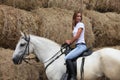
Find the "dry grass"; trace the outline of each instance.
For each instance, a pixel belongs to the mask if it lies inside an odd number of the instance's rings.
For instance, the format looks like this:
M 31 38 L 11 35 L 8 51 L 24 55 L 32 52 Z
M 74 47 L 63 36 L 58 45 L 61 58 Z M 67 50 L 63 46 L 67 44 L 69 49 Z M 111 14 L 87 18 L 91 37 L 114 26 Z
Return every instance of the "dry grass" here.
M 64 43 L 66 39 L 70 39 L 72 31 L 71 26 L 73 11 L 61 9 L 59 8 L 39 8 L 30 12 L 29 12 L 11 7 L 10 6 L 0 5 L 0 32 L 1 39 L 0 37 L 0 46 L 4 47 L 5 48 L 10 48 L 14 49 L 17 42 L 20 36 L 19 33 L 19 31 L 21 31 L 40 36 L 45 37 L 54 41 L 60 44 Z M 84 11 L 83 21 L 86 27 L 86 31 L 85 35 L 87 44 L 89 46 L 95 45 L 93 46 L 96 47 L 109 46 L 120 45 L 119 40 L 120 42 L 120 31 L 119 33 L 120 27 L 120 15 L 115 13 L 107 13 L 103 14 L 98 12 L 92 11 L 86 11 L 88 10 Z M 12 43 L 13 42 L 15 43 Z
M 95 42 L 94 46 L 96 47 L 109 46 L 120 45 L 120 26 L 119 28 L 120 24 L 120 14 L 112 13 L 106 13 L 104 14 L 93 11 L 86 11 L 84 14 L 91 19 L 91 23 L 93 27 L 93 31 L 95 35 Z
M 93 45 L 95 42 L 95 36 L 92 29 L 92 24 L 90 23 L 90 19 L 84 16 L 83 19 L 83 21 L 85 25 L 85 40 L 88 47 L 93 47 Z
M 72 30 L 71 25 L 73 12 L 71 11 L 61 9 L 57 8 L 40 8 L 35 10 L 31 12 L 27 12 L 23 10 L 18 9 L 11 7 L 3 5 L 1 5 L 0 8 L 0 20 L 1 18 L 0 25 L 0 37 L 1 35 L 0 42 L 0 46 L 4 47 L 5 48 L 9 48 L 14 49 L 17 42 L 20 36 L 19 30 L 20 31 L 21 31 L 40 36 L 48 38 L 55 41 L 56 42 L 60 44 L 64 43 L 66 39 L 70 39 L 71 37 Z M 86 40 L 88 44 L 89 45 L 91 46 L 93 44 L 94 40 L 94 36 L 93 34 L 91 25 L 88 18 L 85 17 L 84 20 L 84 22 L 86 26 Z M 13 42 L 15 43 L 10 43 Z
M 33 13 L 37 14 L 39 17 L 42 17 L 41 22 L 42 20 L 41 26 L 40 24 L 40 29 L 39 33 L 40 31 L 40 36 L 42 36 L 50 39 L 55 41 L 59 43 L 62 43 L 66 40 L 64 39 L 69 39 L 71 36 L 71 20 L 72 20 L 71 18 L 72 12 L 69 11 L 56 8 L 52 9 L 54 8 L 48 8 L 46 9 L 40 8 L 38 9 L 33 11 Z
M 33 64 L 31 65 L 30 65 L 24 62 L 22 64 L 18 65 L 14 65 L 12 61 L 12 57 L 13 51 L 9 49 L 6 49 L 0 48 L 0 80 L 46 80 L 45 74 L 44 72 L 43 65 L 40 63 L 36 63 L 35 61 L 31 61 L 29 62 Z
M 40 36 L 46 37 L 50 39 L 55 41 L 56 42 L 61 44 L 65 42 L 66 39 L 71 39 L 72 31 L 71 25 L 72 23 L 72 18 L 73 12 L 71 11 L 61 9 L 57 8 L 51 8 L 43 9 L 41 8 L 33 11 L 34 13 L 40 15 L 38 16 L 42 17 L 42 23 L 40 29 Z M 89 21 L 91 21 L 86 17 L 84 15 L 83 21 L 86 27 L 86 41 L 88 45 L 88 46 L 92 46 L 92 45 L 94 41 L 94 35 L 92 31 L 92 26 Z
M 48 7 L 56 7 L 64 9 L 73 10 L 85 9 L 84 8 L 84 4 L 82 4 L 82 0 L 49 0 L 48 5 Z
M 120 8 L 119 10 L 120 4 L 120 0 L 90 0 L 86 2 L 87 8 L 88 9 L 93 9 L 100 12 L 115 12 L 120 13 Z
M 27 10 L 31 10 L 35 9 L 39 7 L 47 7 L 47 4 L 48 0 L 0 0 L 0 4 L 2 4 L 15 7 L 16 8 L 24 9 Z
M 52 7 L 56 7 L 64 9 L 73 10 L 83 9 L 88 8 L 86 9 L 91 9 L 101 12 L 116 12 L 120 13 L 120 8 L 119 10 L 120 4 L 120 0 L 0 0 L 0 4 L 2 4 L 12 6 L 16 8 L 24 9 L 27 10 L 31 10 L 35 9 L 39 7 L 39 8 L 41 7 L 45 7 L 49 8 Z
M 38 25 L 40 21 L 38 22 L 37 23 L 37 18 L 33 13 L 27 12 L 23 10 L 18 9 L 8 6 L 0 5 L 0 20 L 1 18 L 0 23 L 0 46 L 7 48 L 12 48 L 12 50 L 15 46 L 20 36 L 20 31 L 23 31 L 24 32 L 37 34 L 39 26 L 38 28 Z

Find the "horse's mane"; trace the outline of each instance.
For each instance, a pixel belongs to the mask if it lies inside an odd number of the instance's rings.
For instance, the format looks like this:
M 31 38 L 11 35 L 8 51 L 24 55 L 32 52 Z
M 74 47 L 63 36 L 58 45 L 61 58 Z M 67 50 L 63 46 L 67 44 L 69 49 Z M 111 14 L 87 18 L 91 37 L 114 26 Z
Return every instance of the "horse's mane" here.
M 36 39 L 36 41 L 48 42 L 48 44 L 50 44 L 60 46 L 60 44 L 59 44 L 54 41 L 47 38 L 34 35 L 30 34 L 30 37 L 34 37 L 32 38 Z

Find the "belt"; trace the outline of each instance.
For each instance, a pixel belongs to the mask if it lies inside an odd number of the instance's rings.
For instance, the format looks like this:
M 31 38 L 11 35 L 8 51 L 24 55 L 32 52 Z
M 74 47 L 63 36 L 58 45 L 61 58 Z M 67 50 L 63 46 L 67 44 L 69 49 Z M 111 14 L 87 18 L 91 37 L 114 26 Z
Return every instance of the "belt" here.
M 79 45 L 86 45 L 86 43 L 77 43 L 76 46 Z

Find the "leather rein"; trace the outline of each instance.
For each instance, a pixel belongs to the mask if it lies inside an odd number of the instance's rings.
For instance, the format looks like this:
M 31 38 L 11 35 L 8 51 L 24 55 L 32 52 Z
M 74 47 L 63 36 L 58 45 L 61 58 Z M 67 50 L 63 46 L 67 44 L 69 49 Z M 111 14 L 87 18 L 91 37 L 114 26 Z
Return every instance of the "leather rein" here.
M 60 50 L 54 55 L 50 58 L 49 59 L 42 63 L 46 63 L 49 62 L 48 64 L 46 65 L 45 70 L 47 69 L 50 64 L 51 64 L 63 54 L 65 54 L 63 50 L 69 47 L 70 48 L 69 45 L 68 45 L 65 43 L 65 44 L 62 44 L 62 46 L 61 46 Z M 24 38 L 27 41 L 27 44 L 25 48 L 25 50 L 23 56 L 25 55 L 26 51 L 28 51 L 28 55 L 29 55 L 29 43 L 30 43 L 30 36 L 27 38 L 27 36 L 25 35 L 25 38 Z M 34 60 L 38 62 L 39 61 L 37 57 L 34 57 L 34 58 L 25 58 L 24 56 L 23 61 L 31 65 L 33 64 L 29 63 L 30 60 Z M 59 54 L 61 52 L 61 54 Z M 59 55 L 58 54 L 59 54 Z M 58 55 L 58 56 L 57 55 Z M 54 58 L 54 59 L 53 59 Z M 50 62 L 49 62 L 50 61 Z

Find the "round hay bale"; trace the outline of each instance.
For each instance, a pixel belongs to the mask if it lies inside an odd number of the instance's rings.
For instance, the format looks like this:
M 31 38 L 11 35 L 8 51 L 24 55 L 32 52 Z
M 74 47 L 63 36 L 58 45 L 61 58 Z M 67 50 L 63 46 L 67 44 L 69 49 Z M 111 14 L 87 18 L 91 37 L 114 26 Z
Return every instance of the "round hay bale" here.
M 72 29 L 71 26 L 72 19 L 71 18 L 72 12 L 67 10 L 64 10 L 56 8 L 50 8 L 42 9 L 44 8 L 40 8 L 38 9 L 33 11 L 33 13 L 37 14 L 39 17 L 42 17 L 41 22 L 42 20 L 42 22 L 40 26 L 40 32 L 39 30 L 40 34 L 39 32 L 40 36 L 42 36 L 48 38 L 55 41 L 59 43 L 64 43 L 67 38 L 68 40 L 71 36 L 70 37 L 71 29 Z
M 0 6 L 0 46 L 4 47 L 5 48 L 9 48 L 14 49 L 16 45 L 16 43 L 17 43 L 20 36 L 20 31 L 23 31 L 24 32 L 37 34 L 38 29 L 39 29 L 38 25 L 40 21 L 38 23 L 36 15 L 32 14 L 34 13 L 27 12 L 23 10 L 17 9 L 9 6 L 1 5 Z
M 100 12 L 115 12 L 120 13 L 120 8 L 119 10 L 120 4 L 120 0 L 88 0 L 90 1 L 86 2 L 86 8 L 88 9 L 92 9 L 96 10 Z
M 66 39 L 71 39 L 72 31 L 72 18 L 73 12 L 71 11 L 61 9 L 57 8 L 50 8 L 42 9 L 44 8 L 40 8 L 38 9 L 33 11 L 34 14 L 35 12 L 38 16 L 42 17 L 42 21 L 40 29 L 40 36 L 42 36 L 50 39 L 55 41 L 56 42 L 60 43 L 60 44 L 64 43 Z M 92 45 L 94 41 L 94 36 L 92 30 L 92 26 L 89 21 L 91 21 L 87 18 L 85 17 L 84 16 L 83 21 L 86 27 L 86 41 L 88 45 L 88 46 L 92 46 Z
M 0 4 L 2 4 L 15 7 L 16 8 L 24 9 L 27 10 L 31 10 L 35 9 L 39 7 L 47 7 L 47 4 L 48 0 L 0 0 Z
M 1 35 L 0 41 L 0 45 L 1 47 L 14 49 L 18 40 L 20 36 L 20 31 L 21 31 L 32 34 L 45 37 L 55 41 L 56 42 L 60 43 L 60 44 L 64 43 L 66 39 L 70 39 L 71 38 L 70 33 L 71 35 L 72 31 L 71 25 L 73 12 L 71 11 L 61 9 L 57 8 L 40 8 L 36 10 L 35 10 L 31 13 L 32 12 L 27 12 L 23 10 L 18 9 L 11 7 L 3 5 L 0 5 L 0 37 Z M 86 25 L 86 31 L 88 32 L 87 35 L 86 39 L 88 44 L 91 45 L 94 41 L 94 37 L 90 37 L 92 33 L 91 24 L 90 26 L 89 19 L 87 20 L 88 21 L 84 20 Z M 87 31 L 87 29 L 89 30 L 91 31 Z M 87 19 L 86 17 L 85 19 Z M 13 42 L 15 43 L 12 43 Z
M 47 80 L 46 77 L 43 66 L 43 64 L 35 62 L 36 61 L 32 60 L 28 61 L 33 65 L 30 65 L 24 62 L 21 63 L 23 64 L 18 65 L 14 65 L 12 61 L 12 57 L 13 51 L 9 49 L 0 48 L 0 80 Z
M 83 0 L 49 0 L 48 5 L 49 9 L 51 7 L 56 7 L 64 9 L 73 10 L 79 10 L 79 9 L 83 10 L 85 7 L 85 6 L 82 1 Z
M 97 47 L 107 46 L 111 46 L 120 45 L 120 26 L 119 28 L 120 24 L 120 14 L 113 13 L 109 13 L 103 14 L 98 12 L 92 11 L 85 11 L 85 15 L 91 19 L 91 23 L 93 27 L 93 31 L 95 35 L 95 42 L 94 46 Z
M 95 42 L 95 36 L 92 29 L 92 24 L 90 23 L 90 19 L 84 16 L 83 17 L 83 22 L 85 25 L 85 29 L 86 33 L 85 31 L 85 37 L 86 43 L 88 47 L 93 47 L 93 46 Z

